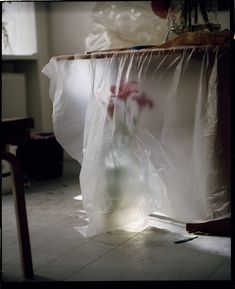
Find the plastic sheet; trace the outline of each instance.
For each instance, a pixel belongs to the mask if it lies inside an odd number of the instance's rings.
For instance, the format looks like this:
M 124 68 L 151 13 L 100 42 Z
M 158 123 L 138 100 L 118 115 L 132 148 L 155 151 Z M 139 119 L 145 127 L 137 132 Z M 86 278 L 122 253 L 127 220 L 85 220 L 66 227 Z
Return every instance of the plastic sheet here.
M 162 19 L 155 14 L 151 6 L 151 1 L 142 1 L 138 2 L 130 1 L 118 1 L 114 2 L 95 2 L 92 10 L 93 26 L 92 30 L 86 39 L 86 50 L 91 51 L 108 49 L 119 48 L 123 48 L 140 45 L 147 45 L 160 44 L 165 41 L 167 30 L 167 19 Z
M 73 60 L 60 60 L 53 57 L 43 71 L 50 79 L 50 96 L 53 103 L 53 121 L 55 135 L 65 150 L 82 164 L 80 179 L 83 203 L 89 222 L 83 233 L 86 237 L 115 229 L 139 225 L 140 229 L 147 226 L 146 218 L 151 213 L 157 212 L 182 222 L 199 222 L 218 219 L 230 216 L 228 124 L 228 97 L 229 77 L 224 73 L 219 75 L 218 66 L 222 72 L 228 71 L 229 48 L 225 48 L 204 46 L 205 47 L 186 47 L 141 51 L 117 52 L 107 55 L 90 55 L 86 60 L 75 56 Z

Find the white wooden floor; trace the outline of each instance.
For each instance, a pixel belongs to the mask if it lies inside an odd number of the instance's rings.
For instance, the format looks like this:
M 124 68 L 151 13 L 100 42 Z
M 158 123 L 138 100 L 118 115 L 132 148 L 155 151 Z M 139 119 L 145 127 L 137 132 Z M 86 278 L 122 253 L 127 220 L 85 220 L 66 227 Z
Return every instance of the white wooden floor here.
M 62 179 L 40 182 L 33 182 L 32 187 L 26 190 L 26 199 L 34 269 L 35 275 L 35 281 L 65 281 L 148 280 L 231 280 L 230 238 L 211 236 L 200 236 L 196 239 L 185 243 L 177 244 L 173 242 L 182 239 L 189 235 L 184 230 L 184 226 L 167 225 L 152 218 L 153 227 L 138 233 L 132 233 L 124 231 L 115 231 L 86 239 L 82 237 L 76 228 L 82 221 L 79 216 L 82 205 L 81 201 L 73 198 L 80 194 L 78 179 L 79 167 L 74 161 L 66 160 L 64 166 L 64 175 Z M 3 281 L 26 281 L 22 276 L 20 265 L 14 209 L 11 195 L 3 195 L 2 200 L 2 275 Z

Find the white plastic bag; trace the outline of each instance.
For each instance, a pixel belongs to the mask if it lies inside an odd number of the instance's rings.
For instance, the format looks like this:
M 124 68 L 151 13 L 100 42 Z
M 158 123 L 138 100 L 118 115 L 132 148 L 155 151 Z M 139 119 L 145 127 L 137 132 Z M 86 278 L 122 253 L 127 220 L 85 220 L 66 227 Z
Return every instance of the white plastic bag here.
M 218 65 L 222 66 L 219 71 L 226 71 L 228 49 L 217 47 L 213 48 L 207 47 L 181 47 L 176 48 L 114 53 L 110 56 L 98 55 L 86 56 L 91 59 L 62 60 L 52 59 L 44 70 L 51 80 L 50 93 L 53 104 L 53 123 L 57 139 L 68 152 L 82 164 L 80 179 L 83 203 L 89 222 L 83 233 L 86 237 L 135 224 L 143 228 L 148 225 L 145 221 L 149 213 L 158 212 L 181 222 L 200 222 L 218 219 L 230 216 L 230 203 L 228 157 L 228 121 L 226 117 L 228 111 L 228 77 L 223 74 L 218 74 Z
M 155 14 L 151 7 L 151 1 L 117 1 L 113 2 L 96 2 L 92 10 L 93 24 L 92 32 L 88 36 L 86 39 L 86 50 L 91 51 L 108 49 L 119 48 L 125 48 L 140 45 L 155 45 L 160 44 L 165 41 L 167 30 L 167 20 L 159 17 Z
M 53 127 L 56 138 L 57 138 L 62 146 L 70 155 L 81 163 L 83 156 L 83 137 L 87 105 L 91 92 L 91 77 L 89 77 L 89 60 L 67 61 L 61 61 L 58 66 L 57 58 L 52 58 L 47 66 L 44 67 L 43 72 L 45 74 L 50 78 L 50 97 L 53 104 Z

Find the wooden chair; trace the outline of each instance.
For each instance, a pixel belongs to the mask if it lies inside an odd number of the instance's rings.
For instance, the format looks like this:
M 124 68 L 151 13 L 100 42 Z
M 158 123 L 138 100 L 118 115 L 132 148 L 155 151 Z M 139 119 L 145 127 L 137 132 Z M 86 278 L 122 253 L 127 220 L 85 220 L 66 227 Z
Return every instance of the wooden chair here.
M 32 259 L 28 226 L 26 206 L 25 200 L 24 187 L 20 165 L 18 160 L 16 156 L 6 150 L 7 145 L 11 144 L 14 145 L 30 140 L 30 134 L 29 129 L 34 127 L 34 122 L 32 118 L 21 118 L 19 119 L 6 119 L 1 121 L 0 128 L 0 136 L 1 156 L 2 160 L 6 160 L 10 165 L 11 171 L 11 175 L 13 179 L 13 195 L 16 218 L 19 247 L 20 251 L 21 265 L 24 277 L 28 279 L 33 279 L 34 277 Z

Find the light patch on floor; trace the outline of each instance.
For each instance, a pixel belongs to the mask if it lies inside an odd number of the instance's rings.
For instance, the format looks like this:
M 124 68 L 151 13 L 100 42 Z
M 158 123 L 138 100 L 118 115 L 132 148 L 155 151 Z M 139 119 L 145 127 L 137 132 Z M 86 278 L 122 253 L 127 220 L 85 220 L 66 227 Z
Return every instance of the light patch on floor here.
M 31 187 L 26 189 L 26 199 L 33 261 L 35 276 L 35 281 L 68 281 L 155 280 L 231 280 L 231 237 L 201 236 L 188 242 L 178 243 L 174 242 L 193 236 L 185 231 L 185 224 L 170 221 L 164 218 L 148 217 L 151 226 L 140 232 L 134 232 L 119 230 L 98 235 L 85 239 L 77 229 L 87 225 L 87 217 L 82 204 L 82 199 L 79 184 L 79 167 L 77 163 L 67 159 L 64 164 L 64 173 L 62 178 L 56 180 L 33 182 Z M 2 196 L 2 273 L 3 281 L 26 281 L 22 276 L 19 257 L 19 251 L 13 202 L 11 194 Z
M 81 194 L 76 196 L 73 198 L 76 200 L 82 201 L 82 195 Z

